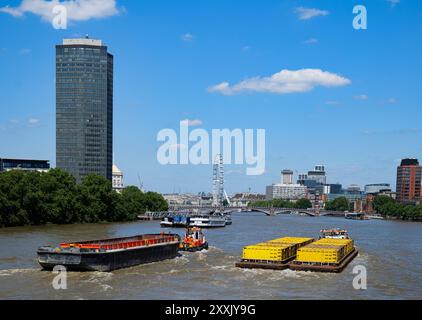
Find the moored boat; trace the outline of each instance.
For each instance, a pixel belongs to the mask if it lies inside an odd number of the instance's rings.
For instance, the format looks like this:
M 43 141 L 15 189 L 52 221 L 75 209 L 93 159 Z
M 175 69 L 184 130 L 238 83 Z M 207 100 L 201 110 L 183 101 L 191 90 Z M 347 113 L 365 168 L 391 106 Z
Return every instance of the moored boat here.
M 230 214 L 225 214 L 224 216 L 226 220 L 226 225 L 232 225 L 232 219 Z
M 170 216 L 172 217 L 167 217 L 163 218 L 161 222 L 160 221 L 160 226 L 166 228 L 185 228 L 189 226 L 190 224 L 190 219 L 189 217 L 181 216 Z
M 210 215 L 198 215 L 200 216 L 195 216 L 191 217 L 190 222 L 190 226 L 194 227 L 203 228 L 218 228 L 225 227 L 226 225 L 226 220 L 224 216 Z
M 74 243 L 64 243 L 56 247 L 48 246 L 40 247 L 37 252 L 38 256 L 38 261 L 42 268 L 47 270 L 51 270 L 57 265 L 64 266 L 69 271 L 96 271 L 107 272 L 123 268 L 174 258 L 177 256 L 180 242 L 180 236 L 176 234 L 149 234 L 130 237 L 101 240 L 86 241 Z

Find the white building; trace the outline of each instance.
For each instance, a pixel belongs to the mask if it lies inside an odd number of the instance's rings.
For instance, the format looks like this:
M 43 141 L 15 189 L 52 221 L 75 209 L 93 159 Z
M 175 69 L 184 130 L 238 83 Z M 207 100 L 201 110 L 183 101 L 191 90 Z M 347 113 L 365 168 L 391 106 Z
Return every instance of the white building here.
M 266 191 L 266 199 L 269 200 L 277 199 L 288 200 L 298 200 L 307 197 L 307 187 L 297 184 L 274 184 L 270 186 L 267 186 Z
M 113 165 L 112 170 L 112 184 L 113 190 L 114 190 L 120 193 L 124 188 L 123 178 L 123 174 L 121 170 L 115 165 Z
M 270 185 L 272 186 L 267 186 L 266 191 L 266 199 L 269 200 L 277 199 L 288 200 L 296 200 L 308 197 L 307 196 L 307 187 L 299 184 L 293 184 L 293 172 L 290 170 L 283 170 L 281 179 L 281 183 Z

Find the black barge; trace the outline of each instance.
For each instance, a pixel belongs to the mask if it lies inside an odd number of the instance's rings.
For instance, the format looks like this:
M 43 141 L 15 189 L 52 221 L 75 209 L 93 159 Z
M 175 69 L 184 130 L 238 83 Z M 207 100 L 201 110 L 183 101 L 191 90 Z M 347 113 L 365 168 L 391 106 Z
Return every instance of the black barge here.
M 180 236 L 176 234 L 162 234 L 150 234 L 131 237 L 101 240 L 87 241 L 75 243 L 64 243 L 57 247 L 47 246 L 38 248 L 38 261 L 44 270 L 51 270 L 56 266 L 64 266 L 69 271 L 92 271 L 109 272 L 118 269 L 174 258 L 178 255 Z

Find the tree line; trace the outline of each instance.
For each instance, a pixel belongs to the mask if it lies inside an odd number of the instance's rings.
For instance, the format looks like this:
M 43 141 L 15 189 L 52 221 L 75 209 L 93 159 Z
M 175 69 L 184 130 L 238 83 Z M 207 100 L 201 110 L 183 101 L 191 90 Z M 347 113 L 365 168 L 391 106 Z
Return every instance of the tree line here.
M 418 220 L 422 219 L 422 205 L 404 204 L 399 203 L 390 197 L 386 196 L 377 196 L 374 200 L 373 206 L 376 211 L 380 214 L 384 216 L 388 216 L 393 217 L 400 219 L 407 220 Z
M 329 211 L 353 211 L 353 204 L 345 197 L 339 197 L 331 201 L 327 201 L 325 204 L 325 209 Z
M 0 227 L 10 227 L 31 225 L 88 223 L 136 221 L 138 215 L 150 211 L 166 211 L 168 207 L 167 203 L 161 194 L 150 192 L 144 193 L 136 187 L 132 186 L 124 189 L 121 194 L 114 191 L 110 181 L 100 176 L 93 174 L 86 177 L 81 184 L 77 184 L 75 178 L 68 173 L 59 169 L 53 169 L 45 173 L 20 171 L 16 170 L 0 173 Z
M 394 199 L 388 196 L 381 195 L 375 197 L 373 203 L 373 209 L 378 213 L 384 216 L 394 217 L 400 219 L 407 220 L 422 219 L 422 205 L 407 204 L 403 204 L 399 203 Z M 335 211 L 353 211 L 353 205 L 346 197 L 340 197 L 328 202 L 324 205 L 326 210 Z

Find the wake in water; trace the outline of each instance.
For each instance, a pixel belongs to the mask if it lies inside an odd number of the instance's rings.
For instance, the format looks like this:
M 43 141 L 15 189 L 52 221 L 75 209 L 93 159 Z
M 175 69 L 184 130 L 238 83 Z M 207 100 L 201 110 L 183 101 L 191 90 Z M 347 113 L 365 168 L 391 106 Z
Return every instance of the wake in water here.
M 0 277 L 3 277 L 12 276 L 16 274 L 25 274 L 29 273 L 40 272 L 40 269 L 10 269 L 6 270 L 0 270 Z

